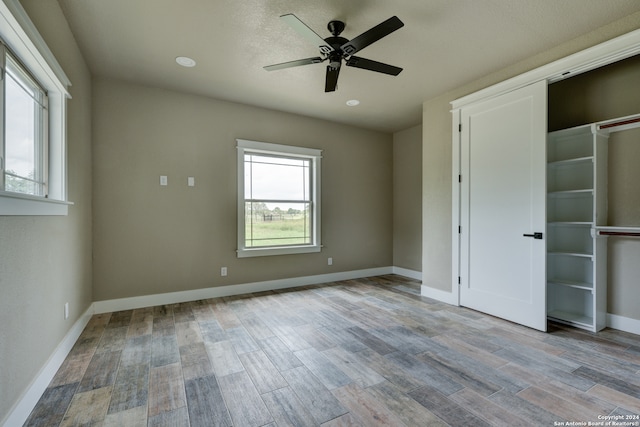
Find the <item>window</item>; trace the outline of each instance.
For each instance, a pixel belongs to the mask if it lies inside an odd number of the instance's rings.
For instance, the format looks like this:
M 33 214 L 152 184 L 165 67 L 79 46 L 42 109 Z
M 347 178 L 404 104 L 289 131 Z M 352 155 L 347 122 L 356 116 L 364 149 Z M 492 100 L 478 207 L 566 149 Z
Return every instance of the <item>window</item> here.
M 66 99 L 70 97 L 68 92 L 69 80 L 24 10 L 18 0 L 2 0 L 0 4 L 0 94 L 0 215 L 66 215 L 71 204 L 67 199 L 66 142 Z
M 320 242 L 320 172 L 321 150 L 242 140 L 237 140 L 238 156 L 238 257 L 244 257 L 319 252 L 321 247 Z
M 2 190 L 6 191 L 46 197 L 48 176 L 46 171 L 47 159 L 47 121 L 48 115 L 46 110 L 47 98 L 43 89 L 27 72 L 12 55 L 6 54 L 5 58 L 6 68 L 3 88 L 0 93 L 4 92 L 4 133 L 3 146 L 4 152 L 3 177 L 0 181 L 4 185 Z

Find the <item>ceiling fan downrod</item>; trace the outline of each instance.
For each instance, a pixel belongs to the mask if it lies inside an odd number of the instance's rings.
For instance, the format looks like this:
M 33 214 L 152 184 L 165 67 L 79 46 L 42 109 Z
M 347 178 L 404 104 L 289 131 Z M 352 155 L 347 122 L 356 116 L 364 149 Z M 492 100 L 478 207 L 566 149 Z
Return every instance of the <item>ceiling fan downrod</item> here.
M 333 20 L 328 23 L 327 27 L 329 31 L 334 37 L 338 37 L 341 34 L 345 27 L 345 23 L 341 21 L 335 20 Z

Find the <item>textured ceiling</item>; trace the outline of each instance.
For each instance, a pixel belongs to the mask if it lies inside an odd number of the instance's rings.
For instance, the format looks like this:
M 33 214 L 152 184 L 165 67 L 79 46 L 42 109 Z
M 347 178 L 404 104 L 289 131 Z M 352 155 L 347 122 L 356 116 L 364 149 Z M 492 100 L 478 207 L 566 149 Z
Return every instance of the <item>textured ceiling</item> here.
M 427 99 L 584 34 L 640 10 L 640 0 L 426 0 L 263 0 L 259 1 L 215 0 L 59 0 L 70 26 L 93 74 L 320 118 L 388 132 L 397 131 L 421 123 L 421 104 Z M 395 14 L 405 23 L 404 27 L 359 52 L 359 56 L 402 67 L 405 71 L 395 77 L 350 67 L 342 67 L 336 93 L 324 93 L 325 63 L 268 72 L 262 66 L 319 55 L 317 49 L 278 18 L 281 14 L 293 13 L 322 37 L 328 37 L 327 23 L 335 18 L 347 22 L 342 36 L 351 39 Z M 195 68 L 182 68 L 175 63 L 176 56 L 188 56 L 198 61 Z M 356 98 L 362 102 L 358 107 L 347 107 L 345 101 Z

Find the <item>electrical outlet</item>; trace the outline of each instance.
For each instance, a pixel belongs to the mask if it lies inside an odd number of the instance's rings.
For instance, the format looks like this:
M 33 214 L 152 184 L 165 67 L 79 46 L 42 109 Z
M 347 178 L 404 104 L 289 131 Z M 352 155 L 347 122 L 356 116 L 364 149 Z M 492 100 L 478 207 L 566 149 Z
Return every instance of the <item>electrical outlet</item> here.
M 331 257 L 329 257 L 327 263 L 328 261 L 328 265 L 330 266 L 333 265 L 333 258 Z
M 69 315 L 69 304 L 67 301 L 64 305 L 64 318 L 65 320 L 68 319 Z
M 221 276 L 227 276 L 227 267 L 222 267 L 220 272 Z

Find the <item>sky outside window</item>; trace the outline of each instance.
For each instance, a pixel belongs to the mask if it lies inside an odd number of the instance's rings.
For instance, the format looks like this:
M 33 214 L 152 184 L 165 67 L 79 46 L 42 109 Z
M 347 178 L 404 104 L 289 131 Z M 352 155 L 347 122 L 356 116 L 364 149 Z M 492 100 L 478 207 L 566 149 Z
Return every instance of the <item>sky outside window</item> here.
M 14 75 L 7 73 L 6 86 L 5 90 L 7 110 L 5 114 L 6 144 L 5 148 L 6 162 L 5 169 L 23 177 L 33 177 L 36 167 L 35 136 L 35 129 L 36 105 L 33 98 L 33 93 L 28 93 L 23 86 L 19 84 Z
M 267 201 L 272 200 L 302 201 L 309 200 L 309 171 L 310 161 L 306 159 L 284 158 L 246 154 L 245 159 L 246 164 L 245 171 L 245 194 L 248 199 L 261 200 Z M 266 203 L 270 210 L 278 206 L 278 202 L 272 203 Z M 296 209 L 304 209 L 304 205 L 300 202 L 299 206 L 287 206 Z

